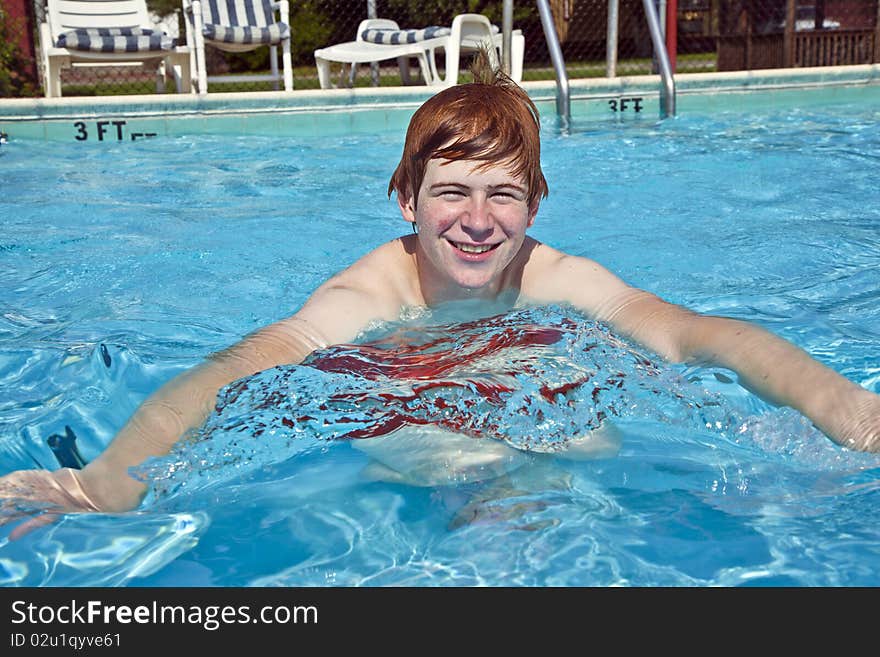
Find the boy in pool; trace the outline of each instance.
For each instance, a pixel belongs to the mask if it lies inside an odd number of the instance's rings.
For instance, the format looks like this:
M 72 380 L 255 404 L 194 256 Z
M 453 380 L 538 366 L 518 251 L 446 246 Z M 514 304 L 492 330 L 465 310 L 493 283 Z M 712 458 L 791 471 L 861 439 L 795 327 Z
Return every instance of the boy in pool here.
M 213 407 L 219 390 L 233 381 L 282 364 L 299 363 L 315 349 L 350 341 L 374 321 L 398 321 L 403 308 L 433 306 L 454 300 L 492 300 L 505 306 L 567 303 L 671 361 L 707 363 L 735 370 L 741 383 L 774 404 L 794 407 L 834 441 L 851 449 L 880 451 L 880 397 L 827 368 L 793 345 L 756 326 L 737 320 L 696 314 L 629 285 L 594 261 L 562 253 L 525 235 L 549 189 L 541 171 L 538 111 L 527 94 L 507 77 L 492 70 L 484 53 L 474 70 L 475 82 L 445 89 L 424 103 L 411 119 L 401 160 L 389 183 L 405 220 L 411 223 L 415 232 L 380 246 L 321 285 L 295 315 L 259 330 L 161 387 L 144 402 L 102 454 L 81 470 L 20 470 L 0 479 L 0 495 L 11 508 L 13 498 L 34 500 L 62 511 L 121 511 L 137 507 L 147 487 L 127 474 L 129 469 L 150 457 L 165 455 L 182 436 L 203 423 Z M 52 518 L 48 515 L 31 518 L 13 531 L 13 538 Z

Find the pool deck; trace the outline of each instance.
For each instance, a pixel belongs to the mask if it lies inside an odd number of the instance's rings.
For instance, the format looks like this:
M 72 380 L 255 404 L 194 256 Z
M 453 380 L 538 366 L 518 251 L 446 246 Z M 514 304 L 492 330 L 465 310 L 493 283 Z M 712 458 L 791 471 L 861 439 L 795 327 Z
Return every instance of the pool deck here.
M 0 99 L 0 129 L 11 141 L 17 138 L 106 143 L 136 141 L 153 137 L 204 134 L 299 136 L 328 136 L 344 134 L 365 134 L 403 129 L 416 108 L 439 89 L 415 86 L 274 92 L 224 93 L 203 95 L 181 94 L 73 97 L 56 99 Z M 677 115 L 779 106 L 788 108 L 818 102 L 844 102 L 869 95 L 880 102 L 880 64 L 855 66 L 766 70 L 722 73 L 681 74 L 676 76 Z M 659 76 L 626 77 L 570 80 L 571 111 L 573 120 L 656 120 L 659 116 Z M 556 83 L 552 80 L 522 83 L 547 121 L 555 117 Z

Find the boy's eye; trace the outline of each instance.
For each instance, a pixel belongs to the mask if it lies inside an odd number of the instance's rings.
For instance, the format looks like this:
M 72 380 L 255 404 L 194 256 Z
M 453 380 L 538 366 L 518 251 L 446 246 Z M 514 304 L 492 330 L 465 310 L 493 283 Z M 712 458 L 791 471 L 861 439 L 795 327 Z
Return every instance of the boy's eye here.
M 453 189 L 448 189 L 446 190 L 441 190 L 440 195 L 445 198 L 454 199 L 461 198 L 465 195 L 461 190 Z

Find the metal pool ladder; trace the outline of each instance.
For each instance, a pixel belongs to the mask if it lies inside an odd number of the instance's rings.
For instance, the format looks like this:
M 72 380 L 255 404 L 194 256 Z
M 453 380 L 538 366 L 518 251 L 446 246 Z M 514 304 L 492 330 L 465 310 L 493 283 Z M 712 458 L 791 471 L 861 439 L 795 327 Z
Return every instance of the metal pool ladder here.
M 563 129 L 567 129 L 571 122 L 569 83 L 559 42 L 548 0 L 536 0 L 549 52 L 556 76 L 557 96 L 556 100 L 557 112 L 563 125 Z M 660 27 L 657 11 L 653 0 L 642 0 L 653 45 L 657 58 L 661 77 L 660 100 L 660 111 L 661 119 L 676 115 L 676 100 L 675 83 Z M 616 12 L 617 0 L 612 0 L 610 10 Z M 504 0 L 505 10 L 508 4 L 512 4 L 512 0 Z M 506 23 L 503 27 L 507 29 Z

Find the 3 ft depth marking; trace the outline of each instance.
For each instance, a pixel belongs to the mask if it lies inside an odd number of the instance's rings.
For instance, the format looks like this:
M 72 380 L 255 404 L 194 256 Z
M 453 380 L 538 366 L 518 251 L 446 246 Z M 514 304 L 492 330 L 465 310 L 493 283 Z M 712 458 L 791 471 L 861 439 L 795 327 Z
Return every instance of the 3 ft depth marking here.
M 74 136 L 75 140 L 80 141 L 86 141 L 90 139 L 97 139 L 97 141 L 122 141 L 128 138 L 133 141 L 138 139 L 156 137 L 158 133 L 152 132 L 133 132 L 127 133 L 126 128 L 127 122 L 122 120 L 104 121 L 96 121 L 92 128 L 84 121 L 77 121 L 73 125 L 75 131 Z
M 639 114 L 642 110 L 644 97 L 619 97 L 621 98 L 608 100 L 608 104 L 611 111 L 618 113 L 632 111 Z

